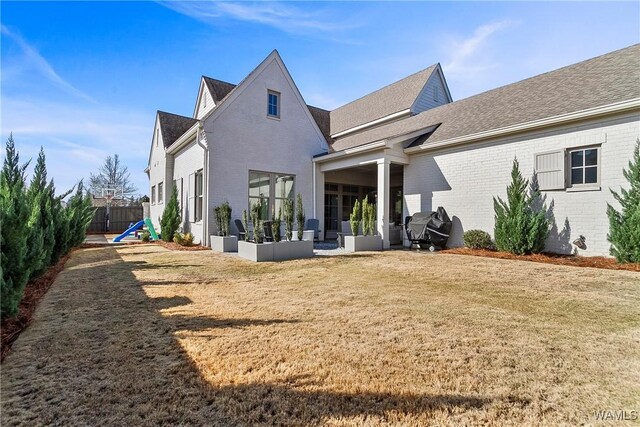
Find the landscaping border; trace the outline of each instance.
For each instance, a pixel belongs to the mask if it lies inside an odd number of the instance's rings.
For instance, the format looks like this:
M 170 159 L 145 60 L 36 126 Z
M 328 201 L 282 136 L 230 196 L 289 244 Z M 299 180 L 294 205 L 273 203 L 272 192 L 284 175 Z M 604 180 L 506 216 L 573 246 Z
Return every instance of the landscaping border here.
M 619 264 L 615 258 L 599 257 L 586 257 L 574 255 L 566 255 L 550 253 L 546 253 L 526 255 L 517 255 L 506 252 L 502 252 L 483 249 L 459 248 L 452 248 L 441 251 L 444 253 L 475 256 L 504 259 L 525 261 L 559 265 L 565 265 L 579 267 L 585 267 L 615 270 L 623 270 L 636 272 L 640 272 L 640 264 L 634 263 Z

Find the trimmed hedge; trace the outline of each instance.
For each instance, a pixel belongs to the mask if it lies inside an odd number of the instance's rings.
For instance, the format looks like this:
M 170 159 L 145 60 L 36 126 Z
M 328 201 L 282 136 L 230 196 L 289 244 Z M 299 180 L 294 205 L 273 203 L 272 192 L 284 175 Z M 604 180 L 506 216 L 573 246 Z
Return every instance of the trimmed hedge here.
M 474 249 L 494 249 L 495 247 L 491 237 L 486 231 L 480 230 L 475 229 L 466 231 L 463 235 L 464 242 L 466 247 Z

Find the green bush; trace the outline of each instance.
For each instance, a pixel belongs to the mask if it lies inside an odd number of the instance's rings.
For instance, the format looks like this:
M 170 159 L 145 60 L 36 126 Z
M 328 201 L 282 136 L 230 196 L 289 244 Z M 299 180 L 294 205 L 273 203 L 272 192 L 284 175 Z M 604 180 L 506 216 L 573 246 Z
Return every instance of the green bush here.
M 67 251 L 72 248 L 78 246 L 84 242 L 86 235 L 86 231 L 92 219 L 95 210 L 92 206 L 90 195 L 84 191 L 83 181 L 81 180 L 76 187 L 76 193 L 70 198 L 66 209 L 68 213 L 69 223 L 69 233 L 67 247 Z
M 242 214 L 242 219 L 241 219 L 243 226 L 245 230 L 245 241 L 249 241 L 250 240 L 248 224 L 248 217 L 247 210 L 245 209 Z
M 614 209 L 611 205 L 607 204 L 607 213 L 609 220 L 610 230 L 608 236 L 608 240 L 611 244 L 610 252 L 616 259 L 619 263 L 640 263 L 640 139 L 637 139 L 632 160 L 629 161 L 629 166 L 628 170 L 623 170 L 624 176 L 630 185 L 629 189 L 621 189 L 620 193 L 610 190 L 615 200 L 619 202 L 621 206 L 620 212 Z
M 284 200 L 284 211 L 283 218 L 285 226 L 285 236 L 286 240 L 291 241 L 293 234 L 294 209 L 294 205 L 293 200 L 288 198 Z
M 349 220 L 352 233 L 353 236 L 357 236 L 358 234 L 360 224 L 361 220 L 361 211 L 360 204 L 359 200 L 356 200 L 352 209 Z
M 486 232 L 482 230 L 467 230 L 463 235 L 463 239 L 466 247 L 474 249 L 493 249 L 494 245 L 490 235 Z
M 375 225 L 376 209 L 376 205 L 368 201 L 368 196 L 366 196 L 362 203 L 362 225 L 363 235 L 375 235 Z
M 297 236 L 300 242 L 303 238 L 303 234 L 305 223 L 305 213 L 303 205 L 302 197 L 300 193 L 297 194 L 296 205 L 297 231 Z
M 27 242 L 29 235 L 28 221 L 31 216 L 25 195 L 25 181 L 24 172 L 27 165 L 19 165 L 19 156 L 15 148 L 13 137 L 9 136 L 6 145 L 6 155 L 0 177 L 0 191 L 1 239 L 0 244 L 2 275 L 0 285 L 0 310 L 2 318 L 15 315 L 18 311 L 18 307 L 30 274 L 30 269 L 26 263 L 28 251 Z
M 250 208 L 251 208 L 251 218 L 254 230 L 253 239 L 255 243 L 262 243 L 264 238 L 263 227 L 263 221 L 261 217 L 263 206 L 263 202 L 262 198 L 257 202 L 252 204 Z
M 517 159 L 514 159 L 511 175 L 513 181 L 507 188 L 507 201 L 494 197 L 495 223 L 495 242 L 498 250 L 519 254 L 540 253 L 544 248 L 544 244 L 549 232 L 550 224 L 546 211 L 546 207 L 535 184 L 529 187 L 529 182 L 522 177 Z
M 227 201 L 225 201 L 221 205 L 214 208 L 214 214 L 219 237 L 220 236 L 230 236 L 230 223 L 231 219 L 232 209 Z
M 146 243 L 150 242 L 151 238 L 150 232 L 147 230 L 143 230 L 141 234 L 141 241 Z
M 176 186 L 174 184 L 171 195 L 166 205 L 160 220 L 161 232 L 162 239 L 167 242 L 173 241 L 174 236 L 180 225 L 181 220 L 178 202 L 178 195 Z
M 32 208 L 40 211 L 39 222 L 36 226 L 42 237 L 41 258 L 40 266 L 33 265 L 30 277 L 32 279 L 39 277 L 51 263 L 52 254 L 55 242 L 55 231 L 52 207 L 52 203 L 54 195 L 50 193 L 47 183 L 47 174 L 44 150 L 41 147 L 38 157 L 31 183 L 27 192 L 27 199 Z
M 192 246 L 193 244 L 194 237 L 192 233 L 188 232 L 183 234 L 183 233 L 176 232 L 174 235 L 173 241 L 178 244 L 182 246 Z
M 274 210 L 272 217 L 272 226 L 271 224 L 273 238 L 274 242 L 280 242 L 281 238 L 281 209 L 279 209 L 277 215 L 275 212 L 275 207 Z

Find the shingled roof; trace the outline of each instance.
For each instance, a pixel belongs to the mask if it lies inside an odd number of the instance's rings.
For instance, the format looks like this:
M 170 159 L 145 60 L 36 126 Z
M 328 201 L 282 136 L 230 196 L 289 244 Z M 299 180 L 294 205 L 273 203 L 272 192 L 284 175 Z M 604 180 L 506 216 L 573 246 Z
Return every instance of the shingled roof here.
M 207 87 L 216 105 L 232 91 L 236 86 L 236 85 L 216 79 L 211 78 L 206 76 L 202 76 Z
M 441 124 L 424 143 L 427 144 L 561 115 L 633 99 L 640 98 L 640 43 L 632 46 L 534 77 L 428 110 L 412 117 L 339 139 L 332 145 L 332 151 L 338 151 L 372 142 L 406 134 L 437 124 Z
M 413 104 L 436 68 L 437 63 L 423 70 L 409 76 L 338 108 L 330 112 L 330 131 L 331 135 L 387 116 L 410 108 Z
M 181 136 L 195 124 L 199 121 L 196 119 L 161 111 L 157 112 L 164 145 L 166 149 L 171 145 Z

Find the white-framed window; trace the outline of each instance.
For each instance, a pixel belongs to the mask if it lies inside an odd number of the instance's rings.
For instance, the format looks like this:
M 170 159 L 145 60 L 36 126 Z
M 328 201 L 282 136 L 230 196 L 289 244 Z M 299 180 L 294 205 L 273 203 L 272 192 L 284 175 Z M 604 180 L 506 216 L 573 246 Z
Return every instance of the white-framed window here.
M 434 86 L 434 101 L 439 101 L 439 88 L 438 86 Z
M 197 222 L 202 220 L 203 216 L 203 193 L 204 195 L 203 186 L 203 170 L 201 169 L 195 173 L 195 207 L 194 205 L 195 221 Z
M 158 146 L 159 140 L 159 128 L 156 128 L 156 147 Z
M 156 202 L 156 187 L 155 185 L 151 187 L 151 204 L 155 204 Z
M 249 175 L 248 192 L 249 196 L 248 201 L 248 211 L 251 212 L 251 206 L 263 200 L 261 216 L 264 220 L 271 219 L 273 211 L 277 214 L 280 209 L 283 215 L 284 205 L 284 200 L 289 199 L 294 200 L 295 179 L 295 175 L 291 174 L 256 171 L 249 171 Z
M 280 93 L 272 90 L 268 90 L 267 97 L 268 104 L 267 113 L 268 117 L 276 118 L 280 118 Z
M 158 183 L 158 194 L 157 198 L 158 204 L 164 203 L 163 202 L 163 182 L 159 182 L 161 183 Z
M 207 94 L 205 91 L 203 94 L 203 108 L 206 108 L 207 106 Z
M 534 159 L 535 170 L 538 182 L 538 188 L 543 191 L 556 190 L 565 190 L 570 191 L 599 189 L 600 177 L 600 146 L 587 146 L 563 149 L 546 152 L 536 153 Z
M 569 150 L 568 163 L 569 161 L 569 184 L 572 188 L 589 187 L 595 187 L 599 185 L 600 179 L 600 162 L 599 147 L 584 147 Z

